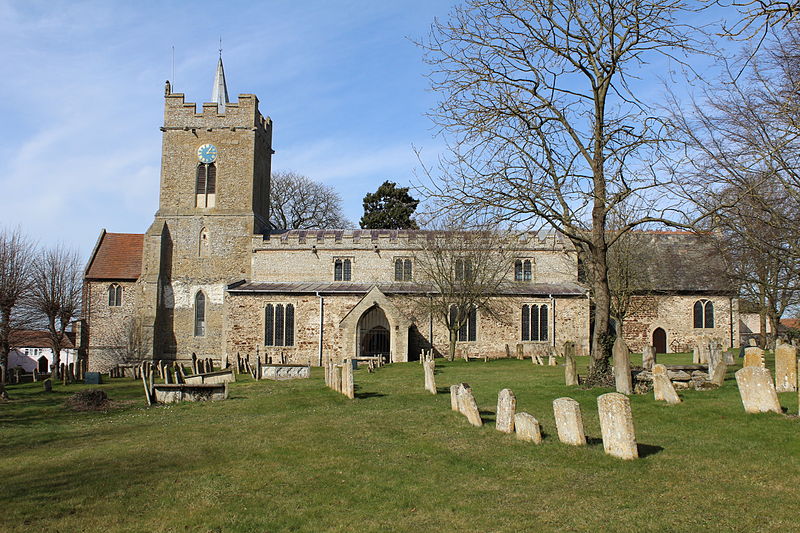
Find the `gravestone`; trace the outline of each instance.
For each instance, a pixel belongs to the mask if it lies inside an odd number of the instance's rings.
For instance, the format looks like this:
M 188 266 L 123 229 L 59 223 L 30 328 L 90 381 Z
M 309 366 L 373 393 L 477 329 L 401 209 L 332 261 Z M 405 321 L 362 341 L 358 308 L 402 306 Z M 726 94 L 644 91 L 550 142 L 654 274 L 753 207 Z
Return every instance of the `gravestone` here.
M 555 356 L 551 355 L 549 355 L 548 358 L 548 366 L 557 366 L 557 362 Z
M 505 344 L 505 348 L 506 358 L 511 358 L 511 353 L 509 344 Z
M 655 401 L 664 401 L 670 404 L 675 404 L 682 403 L 676 392 L 671 380 L 668 375 L 666 366 L 662 364 L 655 364 L 652 371 L 653 375 L 654 397 Z
M 776 392 L 791 392 L 796 390 L 797 384 L 797 351 L 795 347 L 787 344 L 779 344 L 775 350 L 775 366 Z
M 782 413 L 775 388 L 768 369 L 755 366 L 748 366 L 737 371 L 735 375 L 740 394 L 745 411 L 749 413 L 774 412 L 780 414 Z
M 336 364 L 332 366 L 332 389 L 338 392 L 342 393 L 342 377 L 343 371 L 341 365 Z
M 435 381 L 435 365 L 434 361 L 424 361 L 423 363 L 425 382 L 425 389 L 429 391 L 432 394 L 437 394 L 437 391 Z
M 724 363 L 722 357 L 722 351 L 720 346 L 716 343 L 712 343 L 709 350 L 708 357 L 708 374 L 709 378 L 713 375 L 717 366 Z
M 348 359 L 344 361 L 342 369 L 342 393 L 350 399 L 354 399 L 354 382 L 352 362 Z
M 458 402 L 459 410 L 468 420 L 471 425 L 479 427 L 483 425 L 479 410 L 476 402 L 470 388 L 466 383 L 459 384 L 458 395 Z
M 729 350 L 723 350 L 723 361 L 724 361 L 726 365 L 731 366 L 735 364 L 735 361 L 733 353 Z
M 520 343 L 519 343 L 517 344 L 516 345 L 516 357 L 519 361 L 520 360 L 524 359 L 524 345 Z
M 459 385 L 451 385 L 450 390 L 451 410 L 459 412 L 458 397 L 458 393 Z
M 765 368 L 764 356 L 764 352 L 761 348 L 755 347 L 749 347 L 745 349 L 745 356 L 744 360 L 743 367 L 758 367 Z
M 498 398 L 496 416 L 496 429 L 501 432 L 510 434 L 514 432 L 516 405 L 516 398 L 513 392 L 509 389 L 504 389 L 499 392 Z
M 38 382 L 39 378 L 37 367 L 32 370 L 32 378 L 33 382 Z
M 97 385 L 101 384 L 101 377 L 99 372 L 86 372 L 84 375 L 84 384 L 91 385 Z
M 578 378 L 576 361 L 575 356 L 575 348 L 574 343 L 568 342 L 564 345 L 565 365 L 565 384 L 568 386 L 574 386 L 578 385 Z
M 515 415 L 514 420 L 514 425 L 516 434 L 516 438 L 520 440 L 533 442 L 536 444 L 540 444 L 542 440 L 540 425 L 537 419 L 528 413 L 523 412 Z
M 626 460 L 639 458 L 629 398 L 623 394 L 615 393 L 607 393 L 598 397 L 597 401 L 603 444 L 605 453 Z
M 614 372 L 616 392 L 629 395 L 633 392 L 629 350 L 622 336 L 618 336 L 614 343 L 612 350 L 614 366 Z
M 699 364 L 700 362 L 700 350 L 699 346 L 695 345 L 693 348 L 693 352 L 692 363 L 695 364 Z
M 571 445 L 586 445 L 586 438 L 583 425 L 580 404 L 573 399 L 566 397 L 562 397 L 553 401 L 554 415 L 560 442 Z
M 712 384 L 719 386 L 722 386 L 726 375 L 728 366 L 726 362 L 723 357 L 723 361 L 719 362 L 714 368 L 713 373 L 709 372 L 709 378 Z
M 43 381 L 43 388 L 44 392 L 52 392 L 52 380 L 49 378 Z
M 655 347 L 650 345 L 644 345 L 642 355 L 643 367 L 645 370 L 652 371 L 653 365 L 656 364 L 656 354 Z

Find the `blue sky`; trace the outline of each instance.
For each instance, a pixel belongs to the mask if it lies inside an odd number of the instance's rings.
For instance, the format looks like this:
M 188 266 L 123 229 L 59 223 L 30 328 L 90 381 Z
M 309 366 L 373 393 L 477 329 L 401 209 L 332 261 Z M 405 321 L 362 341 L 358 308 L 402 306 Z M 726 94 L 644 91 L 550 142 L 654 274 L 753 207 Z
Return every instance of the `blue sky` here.
M 362 212 L 361 199 L 386 179 L 409 185 L 418 162 L 412 146 L 422 148 L 426 157 L 434 158 L 441 146 L 424 114 L 435 101 L 428 90 L 420 50 L 408 39 L 425 35 L 434 17 L 447 15 L 452 2 L 446 0 L 388 2 L 371 0 L 235 2 L 8 2 L 0 0 L 0 40 L 5 48 L 4 75 L 0 80 L 3 126 L 0 130 L 0 155 L 2 162 L 0 205 L 3 226 L 18 224 L 41 244 L 67 243 L 88 256 L 101 228 L 114 232 L 145 232 L 157 208 L 164 81 L 172 76 L 172 50 L 175 46 L 174 92 L 184 92 L 188 101 L 209 101 L 221 35 L 229 93 L 233 101 L 240 92 L 259 96 L 261 111 L 274 119 L 274 170 L 293 170 L 334 187 L 342 195 L 347 216 L 356 223 Z

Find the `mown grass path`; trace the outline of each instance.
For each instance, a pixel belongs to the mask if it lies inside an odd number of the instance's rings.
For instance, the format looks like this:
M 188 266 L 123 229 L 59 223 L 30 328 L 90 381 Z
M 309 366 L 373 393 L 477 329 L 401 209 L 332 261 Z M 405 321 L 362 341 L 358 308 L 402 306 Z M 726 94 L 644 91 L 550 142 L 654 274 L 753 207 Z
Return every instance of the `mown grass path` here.
M 310 380 L 278 383 L 242 380 L 232 386 L 229 401 L 145 408 L 141 383 L 122 378 L 101 386 L 122 406 L 106 413 L 72 413 L 61 407 L 65 397 L 84 386 L 57 387 L 47 396 L 38 384 L 9 387 L 13 401 L 0 405 L 0 531 L 571 531 L 798 530 L 800 522 L 800 419 L 772 414 L 745 415 L 731 369 L 723 389 L 680 393 L 684 402 L 676 407 L 654 402 L 652 394 L 630 397 L 642 459 L 625 462 L 603 454 L 595 397 L 609 390 L 584 390 L 563 386 L 563 367 L 532 366 L 530 361 L 437 362 L 438 396 L 425 392 L 422 367 L 416 363 L 390 365 L 372 374 L 356 371 L 357 398 L 354 402 L 324 387 L 321 370 L 315 369 Z M 492 427 L 498 391 L 510 387 L 517 396 L 517 409 L 537 416 L 546 435 L 542 446 L 519 442 Z M 590 446 L 577 449 L 558 443 L 553 420 L 552 399 L 566 395 L 580 401 Z M 470 383 L 487 424 L 477 429 L 449 408 L 449 385 L 462 381 Z M 796 416 L 797 394 L 780 394 L 782 405 Z M 660 357 L 667 362 L 688 362 L 690 355 Z

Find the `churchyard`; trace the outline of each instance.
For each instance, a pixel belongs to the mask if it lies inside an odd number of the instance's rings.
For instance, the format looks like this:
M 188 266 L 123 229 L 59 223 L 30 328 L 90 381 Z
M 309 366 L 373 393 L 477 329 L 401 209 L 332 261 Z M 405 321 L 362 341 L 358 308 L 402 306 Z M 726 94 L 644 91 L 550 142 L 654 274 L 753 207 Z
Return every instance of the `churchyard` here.
M 720 389 L 679 391 L 680 404 L 655 401 L 653 392 L 629 396 L 639 458 L 627 461 L 604 453 L 597 398 L 614 390 L 566 386 L 564 360 L 557 366 L 532 365 L 530 360 L 436 361 L 433 376 L 419 363 L 394 364 L 368 371 L 364 366 L 351 373 L 354 399 L 325 386 L 324 369 L 312 369 L 311 379 L 272 381 L 239 374 L 225 401 L 145 406 L 141 379 L 104 377 L 101 387 L 114 403 L 106 412 L 73 412 L 63 406 L 73 392 L 99 386 L 53 384 L 53 393 L 44 393 L 41 382 L 8 387 L 12 400 L 0 405 L 0 477 L 3 481 L 3 531 L 370 531 L 447 530 L 490 531 L 680 530 L 697 529 L 748 531 L 796 529 L 800 471 L 800 423 L 797 391 L 777 394 L 784 413 L 746 414 L 734 376 L 743 361 L 737 357 Z M 495 422 L 499 392 L 507 388 L 513 393 L 517 413 L 530 413 L 541 425 L 542 443 L 520 440 L 508 432 L 508 418 Z M 559 442 L 552 401 L 567 396 L 580 404 L 587 445 L 573 446 Z M 454 410 L 449 387 L 467 382 L 478 407 L 480 426 Z M 658 364 L 692 364 L 692 354 L 659 355 Z M 586 358 L 577 358 L 578 373 L 585 372 Z M 517 421 L 530 430 L 531 419 L 517 416 Z M 774 370 L 774 358 L 767 352 L 765 366 Z M 631 354 L 631 364 L 642 364 L 641 355 Z M 603 402 L 618 402 L 614 394 Z

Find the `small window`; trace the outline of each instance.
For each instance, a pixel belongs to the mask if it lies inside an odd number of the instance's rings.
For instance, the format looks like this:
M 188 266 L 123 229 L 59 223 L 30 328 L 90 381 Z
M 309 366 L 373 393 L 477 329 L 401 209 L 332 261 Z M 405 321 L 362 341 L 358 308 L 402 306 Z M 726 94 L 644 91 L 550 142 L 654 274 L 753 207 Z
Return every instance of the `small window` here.
M 194 336 L 199 337 L 205 336 L 206 332 L 206 323 L 205 319 L 206 315 L 205 311 L 206 301 L 205 294 L 200 290 L 196 295 L 195 300 L 195 315 Z
M 334 262 L 334 281 L 351 281 L 351 259 L 345 259 L 337 258 Z
M 515 281 L 532 281 L 532 262 L 526 259 L 522 260 L 515 260 L 515 272 L 514 277 Z
M 208 232 L 206 228 L 203 228 L 200 233 L 198 246 L 199 248 L 198 253 L 199 257 L 209 257 L 209 251 L 210 247 L 209 238 Z
M 468 281 L 474 279 L 473 267 L 472 260 L 468 258 L 465 259 L 459 258 L 455 260 L 455 281 Z
M 215 206 L 216 172 L 216 168 L 215 163 L 199 163 L 196 170 L 196 207 L 205 208 L 210 208 Z
M 118 284 L 114 283 L 109 286 L 108 291 L 108 305 L 111 307 L 117 307 L 122 305 L 122 294 L 123 292 L 122 287 Z
M 412 281 L 413 277 L 412 272 L 412 263 L 411 259 L 395 259 L 395 281 Z
M 706 299 L 702 299 L 695 302 L 693 309 L 693 315 L 694 328 L 714 328 L 714 310 L 713 303 Z
M 526 304 L 522 306 L 521 321 L 521 340 L 526 341 L 548 341 L 548 336 L 549 324 L 548 320 L 549 314 L 547 304 Z
M 293 304 L 267 304 L 265 308 L 265 346 L 294 346 L 294 308 Z
M 459 316 L 459 307 L 456 305 L 450 305 L 450 324 L 457 324 L 459 320 L 464 321 L 459 328 L 457 339 L 460 342 L 472 342 L 476 341 L 477 321 L 477 314 L 476 309 L 473 305 L 468 312 L 464 313 Z

